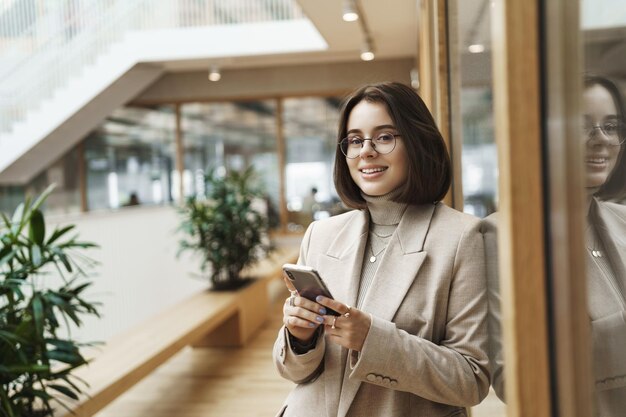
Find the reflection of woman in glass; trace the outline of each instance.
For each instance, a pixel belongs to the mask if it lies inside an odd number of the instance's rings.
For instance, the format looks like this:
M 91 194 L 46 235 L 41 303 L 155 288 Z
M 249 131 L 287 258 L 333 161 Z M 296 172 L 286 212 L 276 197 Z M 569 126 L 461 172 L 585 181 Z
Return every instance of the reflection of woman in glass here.
M 601 77 L 587 77 L 583 97 L 584 124 L 582 133 L 586 144 L 585 164 L 586 168 L 585 180 L 589 199 L 588 223 L 586 231 L 586 239 L 588 251 L 588 304 L 592 330 L 597 415 L 612 417 L 626 416 L 626 207 L 613 203 L 601 201 L 596 197 L 618 192 L 618 188 L 624 189 L 625 178 L 616 178 L 617 170 L 623 152 L 624 132 L 623 124 L 624 110 L 619 91 L 611 81 Z M 616 187 L 614 183 L 621 183 L 621 187 Z
M 485 276 L 482 239 L 477 219 L 451 209 L 440 203 L 450 184 L 450 162 L 443 139 L 424 103 L 411 88 L 395 82 L 362 87 L 347 100 L 340 117 L 339 140 L 335 161 L 335 186 L 344 203 L 358 210 L 311 223 L 302 242 L 299 263 L 315 268 L 326 282 L 335 300 L 320 297 L 316 302 L 297 296 L 288 297 L 283 310 L 285 325 L 280 331 L 274 347 L 274 360 L 281 375 L 298 384 L 287 399 L 280 416 L 466 416 L 464 408 L 479 403 L 488 391 Z M 340 313 L 339 317 L 325 315 L 328 307 Z

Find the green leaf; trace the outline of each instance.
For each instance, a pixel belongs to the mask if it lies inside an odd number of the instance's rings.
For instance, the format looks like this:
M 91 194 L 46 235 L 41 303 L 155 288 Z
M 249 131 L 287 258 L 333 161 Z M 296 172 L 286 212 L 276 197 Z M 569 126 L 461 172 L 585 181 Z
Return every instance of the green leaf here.
M 75 365 L 87 363 L 83 357 L 79 354 L 60 350 L 57 349 L 46 352 L 46 356 L 49 360 L 53 360 L 61 362 L 68 364 Z
M 1 258 L 0 259 L 0 266 L 1 266 L 8 262 L 12 259 L 14 258 L 18 251 L 18 249 L 13 249 L 12 251 L 5 256 Z
M 66 386 L 54 384 L 48 384 L 47 387 L 54 390 L 59 392 L 72 399 L 77 400 L 79 399 L 78 395 L 70 388 Z
M 11 224 L 13 225 L 21 223 L 24 213 L 25 203 L 20 203 L 14 212 L 11 220 Z
M 56 183 L 51 183 L 44 191 L 35 201 L 32 206 L 32 210 L 38 210 L 41 205 L 47 198 L 49 196 L 56 186 Z
M 41 248 L 39 245 L 36 244 L 32 246 L 31 251 L 31 259 L 34 267 L 42 266 L 41 265 L 42 261 L 42 257 Z
M 43 214 L 39 209 L 34 209 L 31 215 L 29 227 L 29 238 L 35 243 L 40 246 L 43 245 L 45 236 L 45 223 Z
M 44 331 L 44 308 L 40 293 L 36 293 L 33 297 L 31 302 L 32 306 L 32 312 L 36 330 L 36 336 L 38 340 L 42 340 Z
M 49 245 L 53 243 L 59 238 L 61 237 L 68 232 L 75 228 L 75 225 L 70 225 L 60 229 L 56 229 L 52 234 L 48 240 L 47 243 Z

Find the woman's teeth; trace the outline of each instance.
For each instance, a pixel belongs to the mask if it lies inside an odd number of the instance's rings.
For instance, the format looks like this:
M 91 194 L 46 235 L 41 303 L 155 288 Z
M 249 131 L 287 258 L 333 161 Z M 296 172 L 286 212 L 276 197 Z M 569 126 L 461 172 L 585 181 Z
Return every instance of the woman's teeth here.
M 387 169 L 388 168 L 374 168 L 370 169 L 363 169 L 360 171 L 366 174 L 370 174 L 378 172 L 381 172 Z

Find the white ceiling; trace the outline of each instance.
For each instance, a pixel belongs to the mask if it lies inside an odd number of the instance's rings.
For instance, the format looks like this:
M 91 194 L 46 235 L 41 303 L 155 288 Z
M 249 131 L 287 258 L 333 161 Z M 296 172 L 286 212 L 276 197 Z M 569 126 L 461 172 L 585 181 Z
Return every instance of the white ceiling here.
M 174 72 L 207 69 L 209 65 L 217 64 L 223 69 L 314 63 L 349 61 L 359 60 L 360 52 L 364 39 L 360 22 L 343 22 L 342 17 L 342 0 L 297 0 L 304 12 L 329 45 L 327 50 L 308 52 L 228 57 L 216 57 L 208 59 L 202 59 L 159 62 L 168 72 Z M 418 30 L 418 0 L 357 0 L 373 39 L 378 59 L 417 56 Z

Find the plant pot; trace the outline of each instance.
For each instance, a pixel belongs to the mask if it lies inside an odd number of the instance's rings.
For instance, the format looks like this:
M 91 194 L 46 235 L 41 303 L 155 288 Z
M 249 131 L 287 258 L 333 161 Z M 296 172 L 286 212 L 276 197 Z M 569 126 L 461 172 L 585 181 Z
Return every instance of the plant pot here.
M 211 290 L 216 291 L 232 291 L 244 287 L 250 283 L 252 279 L 240 276 L 241 268 L 223 268 L 219 270 L 211 276 Z

